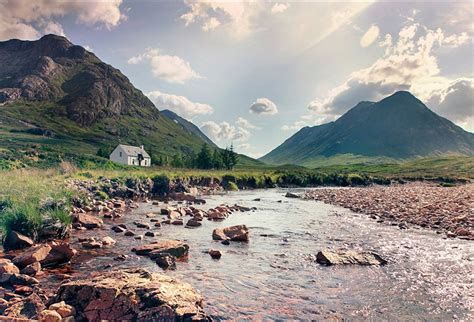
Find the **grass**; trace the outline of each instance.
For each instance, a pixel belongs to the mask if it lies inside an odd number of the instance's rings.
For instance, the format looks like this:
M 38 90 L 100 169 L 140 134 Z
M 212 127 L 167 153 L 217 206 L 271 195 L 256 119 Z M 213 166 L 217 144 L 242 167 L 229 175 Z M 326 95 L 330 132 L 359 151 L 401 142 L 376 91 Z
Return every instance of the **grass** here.
M 46 220 L 50 220 L 67 225 L 71 223 L 71 219 L 69 213 L 73 193 L 64 187 L 64 175 L 59 172 L 59 170 L 22 169 L 13 171 L 1 171 L 0 174 L 2 181 L 0 188 L 0 229 L 3 235 L 7 234 L 9 231 L 14 230 L 36 239 Z

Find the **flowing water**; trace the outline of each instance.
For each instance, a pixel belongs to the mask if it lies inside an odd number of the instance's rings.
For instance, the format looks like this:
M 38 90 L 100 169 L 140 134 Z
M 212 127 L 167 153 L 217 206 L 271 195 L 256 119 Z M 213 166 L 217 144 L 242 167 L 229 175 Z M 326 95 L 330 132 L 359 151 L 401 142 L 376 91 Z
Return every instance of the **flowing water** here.
M 104 229 L 78 233 L 78 237 L 109 235 L 118 241 L 114 248 L 83 252 L 74 262 L 73 271 L 89 271 L 122 267 L 144 267 L 153 271 L 162 272 L 160 268 L 148 258 L 135 256 L 129 251 L 133 246 L 162 239 L 178 239 L 186 241 L 190 246 L 189 259 L 177 263 L 177 269 L 164 272 L 194 286 L 204 295 L 206 312 L 216 319 L 321 319 L 328 318 L 410 320 L 426 319 L 430 320 L 473 319 L 474 299 L 473 289 L 474 243 L 458 239 L 444 239 L 431 231 L 416 229 L 401 230 L 397 227 L 377 223 L 364 215 L 359 215 L 345 209 L 318 202 L 284 198 L 285 190 L 272 189 L 237 192 L 206 197 L 207 203 L 204 209 L 223 204 L 236 204 L 258 208 L 251 212 L 236 212 L 222 222 L 203 221 L 203 226 L 192 229 L 167 225 L 157 230 L 161 236 L 140 241 L 112 232 L 108 225 Z M 315 254 L 321 249 L 346 248 L 375 251 L 390 262 L 385 267 L 341 266 L 323 267 L 315 262 Z M 227 246 L 212 240 L 212 229 L 244 223 L 250 230 L 250 243 L 232 243 Z M 133 230 L 139 232 L 131 223 L 137 220 L 147 222 L 146 213 L 159 210 L 162 206 L 153 206 L 148 203 L 117 221 L 128 223 Z M 224 256 L 219 260 L 214 260 L 204 252 L 212 248 L 221 250 Z M 123 263 L 111 260 L 118 254 L 127 254 L 131 257 Z

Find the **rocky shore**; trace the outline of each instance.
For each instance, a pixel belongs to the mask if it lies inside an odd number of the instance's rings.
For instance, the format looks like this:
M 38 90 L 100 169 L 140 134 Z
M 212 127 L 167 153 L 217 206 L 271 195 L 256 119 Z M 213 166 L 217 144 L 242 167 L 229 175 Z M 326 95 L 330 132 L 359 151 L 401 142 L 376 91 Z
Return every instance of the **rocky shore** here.
M 237 205 L 223 205 L 205 209 L 199 208 L 207 202 L 196 195 L 220 192 L 221 186 L 193 186 L 179 182 L 158 182 L 147 179 L 124 183 L 104 178 L 97 180 L 73 180 L 68 183 L 69 187 L 77 191 L 78 195 L 71 210 L 72 225 L 68 227 L 59 227 L 44 238 L 34 240 L 15 231 L 11 231 L 4 239 L 4 253 L 0 255 L 0 320 L 78 321 L 127 320 L 182 320 L 205 321 L 209 319 L 205 312 L 201 295 L 189 285 L 162 275 L 134 267 L 132 261 L 127 269 L 112 270 L 114 265 L 107 265 L 107 275 L 100 268 L 90 272 L 79 272 L 74 269 L 77 258 L 93 256 L 97 250 L 111 250 L 119 246 L 117 240 L 129 245 L 140 243 L 135 247 L 129 246 L 126 252 L 110 260 L 118 263 L 130 260 L 131 254 L 147 257 L 163 269 L 175 269 L 178 261 L 187 260 L 189 245 L 182 241 L 159 239 L 160 231 L 170 225 L 181 226 L 185 229 L 196 229 L 203 225 L 203 220 L 222 221 L 234 212 L 248 212 L 256 209 Z M 232 241 L 249 241 L 248 227 L 241 225 L 222 229 L 209 236 L 209 240 L 218 239 L 227 245 Z M 139 207 L 138 201 L 159 210 L 131 216 Z M 223 255 L 218 251 L 209 248 L 208 255 L 214 259 L 218 259 Z
M 465 184 L 452 187 L 445 187 L 432 183 L 415 182 L 388 186 L 373 186 L 361 188 L 349 188 L 339 189 L 323 188 L 313 190 L 305 194 L 303 198 L 316 200 L 350 209 L 355 212 L 366 214 L 378 222 L 396 225 L 401 229 L 406 229 L 410 225 L 415 225 L 420 227 L 432 229 L 449 237 L 456 237 L 474 240 L 474 184 Z

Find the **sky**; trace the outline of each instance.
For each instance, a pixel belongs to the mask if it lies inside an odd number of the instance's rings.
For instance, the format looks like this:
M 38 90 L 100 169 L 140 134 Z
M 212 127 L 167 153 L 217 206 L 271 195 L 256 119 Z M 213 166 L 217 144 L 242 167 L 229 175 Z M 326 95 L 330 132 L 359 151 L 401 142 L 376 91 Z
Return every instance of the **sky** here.
M 237 151 L 255 157 L 263 156 L 301 128 L 333 121 L 360 101 L 377 101 L 399 90 L 409 90 L 434 111 L 469 131 L 474 132 L 474 3 L 447 1 L 396 2 L 392 1 L 352 2 L 330 1 L 202 1 L 186 0 L 164 1 L 140 0 L 78 1 L 40 0 L 0 0 L 0 41 L 13 38 L 33 40 L 49 33 L 59 34 L 95 53 L 102 60 L 119 69 L 161 109 L 170 109 L 199 126 L 218 145 L 223 147 L 233 144 Z

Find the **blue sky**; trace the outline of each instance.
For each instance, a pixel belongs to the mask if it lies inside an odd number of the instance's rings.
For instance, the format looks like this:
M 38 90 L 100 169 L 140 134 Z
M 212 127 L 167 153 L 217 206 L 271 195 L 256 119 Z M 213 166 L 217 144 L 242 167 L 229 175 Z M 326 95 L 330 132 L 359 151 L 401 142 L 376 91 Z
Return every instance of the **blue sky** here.
M 410 90 L 433 110 L 469 131 L 474 131 L 474 11 L 472 2 L 420 2 L 416 4 L 405 2 L 367 2 L 223 1 L 92 1 L 60 2 L 41 0 L 32 5 L 24 0 L 0 0 L 0 39 L 35 39 L 49 32 L 66 35 L 72 42 L 85 46 L 104 61 L 119 69 L 161 109 L 169 108 L 198 125 L 219 145 L 225 146 L 233 142 L 238 151 L 257 157 L 270 151 L 303 126 L 310 126 L 334 120 L 361 100 L 378 100 L 398 90 Z

